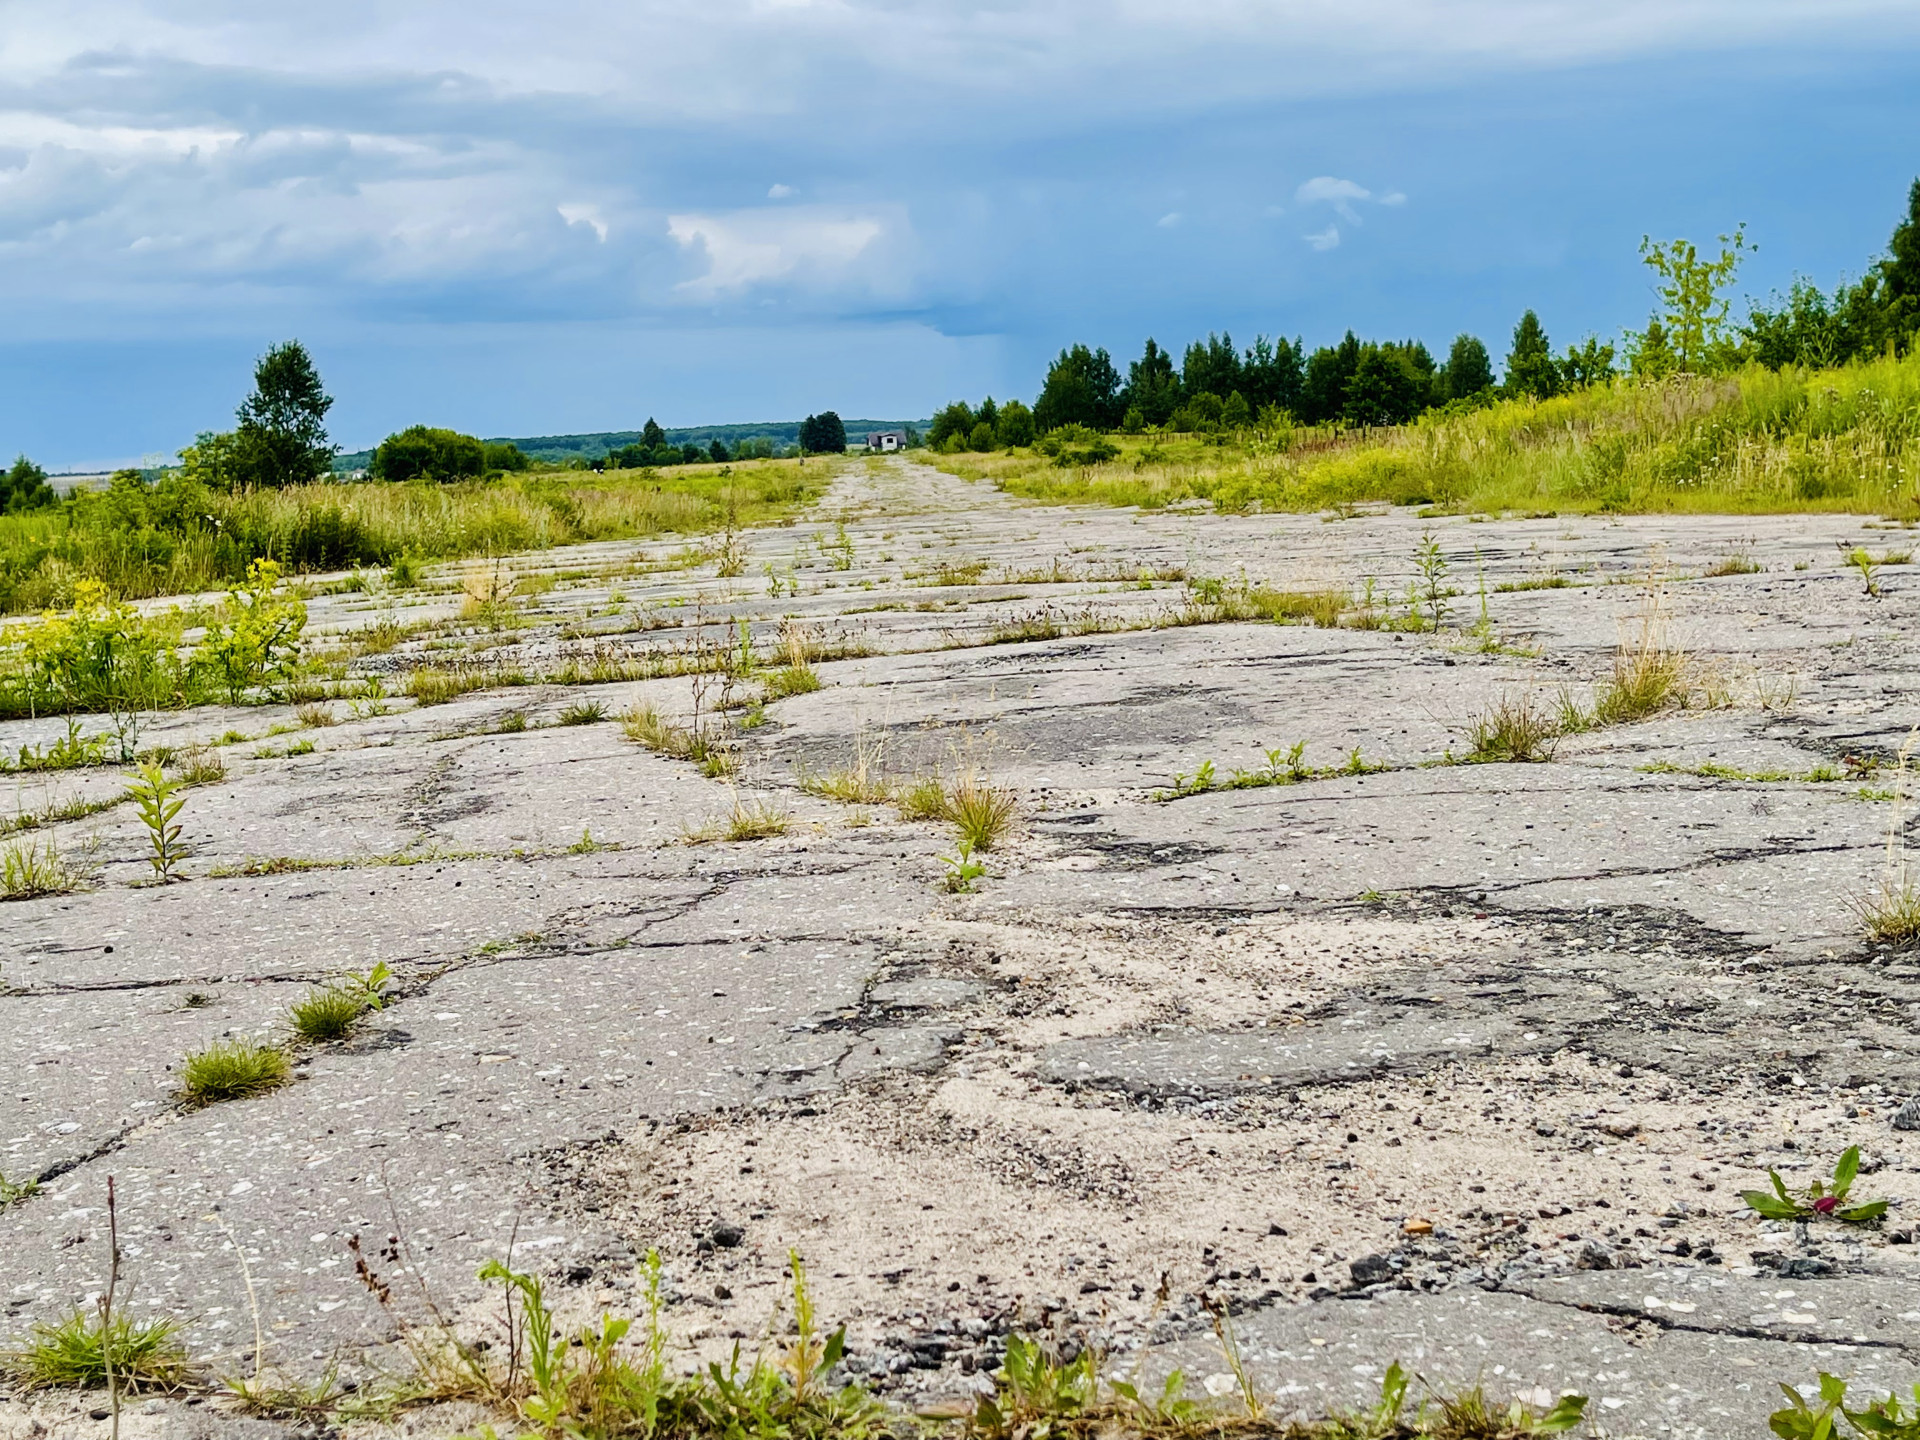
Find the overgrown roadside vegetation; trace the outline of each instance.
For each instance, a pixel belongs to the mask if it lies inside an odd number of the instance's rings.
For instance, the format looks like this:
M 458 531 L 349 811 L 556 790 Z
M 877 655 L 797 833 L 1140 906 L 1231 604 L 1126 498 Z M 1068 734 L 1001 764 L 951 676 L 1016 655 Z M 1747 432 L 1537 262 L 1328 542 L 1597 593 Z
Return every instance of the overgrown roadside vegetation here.
M 1675 376 L 1652 383 L 1623 378 L 1543 399 L 1523 395 L 1464 413 L 1434 411 L 1405 426 L 1374 428 L 1296 427 L 1283 420 L 1217 433 L 1101 436 L 1107 459 L 1034 447 L 993 454 L 928 454 L 928 461 L 967 479 L 988 479 L 1008 493 L 1034 499 L 1160 508 L 1185 501 L 1207 502 L 1222 511 L 1314 511 L 1371 503 L 1431 506 L 1458 513 L 1609 512 L 1761 513 L 1828 511 L 1920 518 L 1920 361 L 1919 354 L 1828 369 L 1767 370 L 1757 365 L 1725 376 Z
M 768 460 L 732 466 L 614 472 L 558 471 L 454 483 L 309 483 L 277 489 L 220 489 L 183 470 L 148 486 L 138 472 L 122 472 L 105 492 L 84 492 L 59 505 L 0 515 L 0 614 L 68 606 L 82 581 L 96 581 L 121 600 L 206 591 L 242 579 L 257 558 L 270 557 L 289 573 L 505 553 L 593 541 L 693 533 L 775 521 L 819 496 L 830 477 L 827 466 Z

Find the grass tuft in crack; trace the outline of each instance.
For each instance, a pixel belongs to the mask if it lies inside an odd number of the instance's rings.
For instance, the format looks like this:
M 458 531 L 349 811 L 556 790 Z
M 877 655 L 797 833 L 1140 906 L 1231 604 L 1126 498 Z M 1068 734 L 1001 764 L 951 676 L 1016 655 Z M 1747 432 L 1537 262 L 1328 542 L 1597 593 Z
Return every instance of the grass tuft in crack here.
M 61 856 L 52 839 L 39 844 L 30 841 L 17 841 L 0 850 L 0 900 L 20 900 L 71 893 L 86 883 L 85 875 Z
M 188 1056 L 182 1064 L 180 1098 L 187 1104 L 195 1107 L 262 1095 L 287 1084 L 291 1078 L 291 1063 L 284 1049 L 246 1039 L 219 1040 Z
M 100 1388 L 106 1386 L 109 1360 L 116 1385 L 123 1394 L 166 1393 L 184 1389 L 195 1379 L 176 1319 L 166 1318 L 143 1321 L 120 1314 L 104 1328 L 98 1318 L 77 1310 L 63 1322 L 35 1324 L 20 1347 L 0 1357 L 0 1372 L 23 1390 Z
M 557 723 L 562 726 L 579 726 L 595 724 L 604 721 L 608 714 L 605 704 L 597 701 L 577 701 L 570 704 L 558 714 Z
M 1013 792 L 968 778 L 955 787 L 946 798 L 946 816 L 956 827 L 961 845 L 969 851 L 989 852 L 1008 835 L 1018 814 L 1018 800 Z
M 289 1008 L 289 1020 L 296 1035 L 302 1040 L 316 1044 L 329 1043 L 345 1039 L 368 1008 L 365 996 L 339 987 L 314 989 Z
M 1544 710 L 1535 708 L 1530 698 L 1502 696 L 1493 706 L 1469 721 L 1468 732 L 1471 743 L 1470 759 L 1476 762 L 1534 762 L 1551 760 L 1560 731 L 1559 718 Z

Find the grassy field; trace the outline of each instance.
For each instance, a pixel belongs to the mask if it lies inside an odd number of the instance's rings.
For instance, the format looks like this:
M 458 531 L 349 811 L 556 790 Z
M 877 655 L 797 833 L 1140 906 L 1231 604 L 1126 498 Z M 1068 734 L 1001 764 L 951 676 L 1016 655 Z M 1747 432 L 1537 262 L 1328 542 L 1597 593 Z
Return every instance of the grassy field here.
M 963 477 L 990 479 L 1008 493 L 1039 499 L 1156 507 L 1197 499 L 1223 509 L 1319 510 L 1379 500 L 1466 512 L 1856 512 L 1920 518 L 1920 355 L 1812 372 L 1749 370 L 1737 374 L 1641 386 L 1622 381 L 1543 401 L 1515 400 L 1464 415 L 1431 415 L 1402 428 L 1339 433 L 1326 430 L 1243 432 L 1234 436 L 1177 435 L 1111 436 L 1121 453 L 1107 464 L 1062 467 L 1038 451 L 933 456 L 933 462 Z
M 0 517 L 0 614 L 69 604 L 77 580 L 98 578 L 118 597 L 130 599 L 219 588 L 242 577 L 253 557 L 272 556 L 290 573 L 390 563 L 404 555 L 430 560 L 496 554 L 579 542 L 720 530 L 731 516 L 738 525 L 766 523 L 818 497 L 831 473 L 824 463 L 802 468 L 796 461 L 761 461 L 723 469 L 711 466 L 604 474 L 564 471 L 458 484 L 321 484 L 237 495 L 165 482 L 151 489 L 92 493 L 48 511 Z

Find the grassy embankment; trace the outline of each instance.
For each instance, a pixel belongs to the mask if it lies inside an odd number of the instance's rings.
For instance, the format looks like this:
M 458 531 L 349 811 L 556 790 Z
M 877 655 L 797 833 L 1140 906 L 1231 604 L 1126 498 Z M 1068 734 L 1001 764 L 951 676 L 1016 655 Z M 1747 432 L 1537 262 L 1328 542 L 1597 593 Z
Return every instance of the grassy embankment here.
M 988 478 L 1010 494 L 1046 500 L 1157 507 L 1188 500 L 1210 501 L 1219 509 L 1319 510 L 1370 502 L 1430 505 L 1455 512 L 1852 512 L 1920 519 L 1920 355 L 1811 372 L 1748 370 L 1731 375 L 1641 386 L 1621 381 L 1544 401 L 1512 400 L 1466 415 L 1430 415 L 1402 428 L 1341 433 L 1316 429 L 1217 436 L 1181 435 L 1109 436 L 1121 453 L 1105 464 L 1061 467 L 1039 450 L 931 456 L 933 463 L 969 479 Z
M 392 563 L 403 555 L 432 560 L 499 554 L 581 542 L 717 530 L 727 523 L 766 523 L 819 496 L 831 471 L 824 465 L 803 468 L 795 461 L 763 461 L 734 466 L 725 474 L 715 466 L 608 473 L 559 471 L 456 484 L 330 483 L 251 493 L 169 492 L 165 484 L 143 494 L 89 494 L 46 511 L 0 517 L 0 614 L 68 605 L 78 579 L 99 579 L 117 597 L 132 599 L 216 589 L 242 578 L 251 559 L 270 555 L 290 573 Z

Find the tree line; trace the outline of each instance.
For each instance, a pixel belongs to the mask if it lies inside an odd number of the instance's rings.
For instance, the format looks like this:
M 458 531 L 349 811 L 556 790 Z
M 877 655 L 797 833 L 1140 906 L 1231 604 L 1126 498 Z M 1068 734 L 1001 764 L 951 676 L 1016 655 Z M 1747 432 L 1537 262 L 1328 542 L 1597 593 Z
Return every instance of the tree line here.
M 1785 295 L 1751 305 L 1744 322 L 1731 323 L 1729 290 L 1747 246 L 1743 229 L 1719 237 L 1719 251 L 1705 256 L 1691 241 L 1641 242 L 1641 257 L 1655 277 L 1660 305 L 1642 329 L 1624 333 L 1624 356 L 1592 334 L 1557 355 L 1535 310 L 1526 310 L 1515 325 L 1499 378 L 1485 342 L 1461 333 L 1438 362 L 1421 341 L 1362 341 L 1349 329 L 1339 343 L 1307 351 L 1301 340 L 1259 338 L 1242 350 L 1224 333 L 1188 344 L 1178 360 L 1151 337 L 1123 376 L 1107 350 L 1076 343 L 1058 353 L 1031 408 L 1015 401 L 954 402 L 937 413 L 928 439 L 938 449 L 979 451 L 1017 447 L 1065 426 L 1137 433 L 1153 427 L 1182 432 L 1235 431 L 1263 416 L 1284 415 L 1297 424 L 1403 425 L 1426 411 L 1477 408 L 1503 398 L 1544 397 L 1612 380 L 1622 367 L 1635 379 L 1655 381 L 1677 373 L 1712 373 L 1745 365 L 1823 367 L 1913 346 L 1920 331 L 1920 180 L 1915 180 L 1885 256 L 1829 295 L 1798 277 Z

